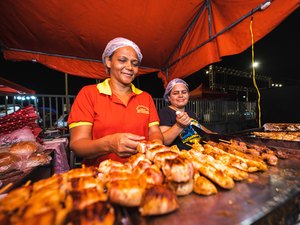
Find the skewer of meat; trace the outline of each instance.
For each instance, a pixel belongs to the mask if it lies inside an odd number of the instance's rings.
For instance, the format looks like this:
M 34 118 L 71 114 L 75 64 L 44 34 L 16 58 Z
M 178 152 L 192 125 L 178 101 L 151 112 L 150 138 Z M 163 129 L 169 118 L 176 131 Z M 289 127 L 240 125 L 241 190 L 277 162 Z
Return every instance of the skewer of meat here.
M 253 172 L 261 170 L 263 171 L 267 170 L 267 166 L 264 162 L 260 162 L 252 159 L 244 158 L 240 156 L 229 153 L 217 147 L 215 147 L 209 144 L 205 144 L 204 147 L 206 155 L 207 154 L 215 154 L 223 156 L 227 156 L 226 157 L 228 161 L 225 163 L 229 163 L 226 165 L 230 165 L 239 169 L 243 170 L 247 172 Z
M 254 159 L 258 161 L 259 159 L 260 158 L 266 162 L 270 165 L 274 166 L 278 164 L 278 158 L 275 153 L 275 152 L 265 146 L 260 146 L 252 144 L 247 144 L 243 142 L 232 139 L 229 141 L 231 142 L 230 147 L 232 149 L 245 153 L 244 157 L 249 157 L 249 155 L 252 155 Z M 242 148 L 239 146 L 243 146 Z
M 216 168 L 218 170 L 222 171 L 222 172 L 236 181 L 239 181 L 244 180 L 248 178 L 248 173 L 244 171 L 238 169 L 229 165 L 224 164 L 222 161 L 215 158 L 210 155 L 206 155 L 201 152 L 200 152 L 193 149 L 188 153 L 199 160 L 204 163 L 208 163 L 212 166 Z
M 206 196 L 210 195 L 215 194 L 218 192 L 216 187 L 213 183 L 203 176 L 200 175 L 199 172 L 196 172 L 194 176 L 194 182 L 193 191 L 198 194 L 202 195 L 206 195 Z
M 276 132 L 253 132 L 254 135 L 258 137 L 273 139 L 278 140 L 295 141 L 300 141 L 300 132 L 287 132 L 280 131 Z
M 200 172 L 200 174 L 206 177 L 221 187 L 225 189 L 232 189 L 234 186 L 234 182 L 232 178 L 224 173 L 223 171 L 217 168 L 206 161 L 202 161 L 199 157 L 192 154 L 192 150 L 188 151 L 186 151 L 182 152 L 181 156 L 184 157 L 190 161 L 191 161 L 193 166 L 196 171 Z

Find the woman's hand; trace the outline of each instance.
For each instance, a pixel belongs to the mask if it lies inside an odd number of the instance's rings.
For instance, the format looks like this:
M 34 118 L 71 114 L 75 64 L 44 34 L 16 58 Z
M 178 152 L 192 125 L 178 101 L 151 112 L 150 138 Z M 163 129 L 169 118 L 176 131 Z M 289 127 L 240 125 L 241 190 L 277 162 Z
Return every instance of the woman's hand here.
M 118 133 L 110 135 L 105 136 L 99 139 L 92 140 L 91 134 L 92 132 L 92 126 L 87 125 L 78 126 L 70 129 L 70 148 L 79 156 L 86 158 L 92 158 L 103 155 L 108 154 L 112 152 L 116 154 L 121 157 L 128 157 L 132 155 L 137 153 L 136 149 L 139 142 L 145 140 L 145 137 L 129 133 Z
M 145 137 L 129 133 L 118 133 L 110 135 L 110 147 L 111 151 L 118 155 L 120 157 L 128 157 L 132 155 L 137 153 L 137 146 L 139 142 L 145 140 Z
M 182 112 L 178 113 L 176 111 L 176 121 L 179 126 L 183 128 L 184 128 L 190 125 L 191 121 L 191 119 L 186 112 Z

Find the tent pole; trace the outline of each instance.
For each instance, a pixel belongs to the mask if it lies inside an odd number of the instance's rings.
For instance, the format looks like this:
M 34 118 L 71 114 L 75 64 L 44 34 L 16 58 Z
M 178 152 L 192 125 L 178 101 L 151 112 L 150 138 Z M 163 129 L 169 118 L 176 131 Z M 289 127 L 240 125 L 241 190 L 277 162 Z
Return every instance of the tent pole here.
M 68 75 L 69 74 L 65 73 L 65 89 L 66 103 L 66 111 L 65 109 L 64 112 L 67 111 L 65 112 L 69 113 L 69 98 L 68 94 L 69 96 L 68 91 Z

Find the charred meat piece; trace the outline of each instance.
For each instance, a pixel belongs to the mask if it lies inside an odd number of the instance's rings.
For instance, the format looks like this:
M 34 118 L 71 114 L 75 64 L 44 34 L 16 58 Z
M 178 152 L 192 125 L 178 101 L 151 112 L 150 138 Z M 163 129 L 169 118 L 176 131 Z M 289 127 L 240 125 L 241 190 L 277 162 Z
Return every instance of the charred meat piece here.
M 68 218 L 68 223 L 66 224 L 75 225 L 113 225 L 115 222 L 115 216 L 114 209 L 109 202 L 98 202 L 87 206 L 82 209 L 75 210 L 69 213 Z
M 177 200 L 176 194 L 169 188 L 165 186 L 159 185 L 154 185 L 146 189 L 144 198 L 140 207 L 139 206 L 139 210 L 142 216 L 155 215 L 161 215 L 169 213 L 175 211 L 179 206 Z
M 107 199 L 107 194 L 103 193 L 102 190 L 98 190 L 95 186 L 94 188 L 84 189 L 79 191 L 77 190 L 71 190 L 70 193 L 73 203 L 73 209 L 78 210 L 80 210 L 87 206 L 96 203 L 94 202 L 106 201 Z
M 193 178 L 194 170 L 193 164 L 187 159 L 179 157 L 177 157 L 173 159 L 166 159 L 164 165 L 162 166 L 162 170 L 167 180 L 171 181 L 180 182 L 186 182 L 192 179 Z
M 111 182 L 108 192 L 110 202 L 121 205 L 121 206 L 134 207 L 138 206 L 141 204 L 145 188 L 140 184 L 139 180 L 133 179 L 129 179 L 131 180 L 120 180 Z

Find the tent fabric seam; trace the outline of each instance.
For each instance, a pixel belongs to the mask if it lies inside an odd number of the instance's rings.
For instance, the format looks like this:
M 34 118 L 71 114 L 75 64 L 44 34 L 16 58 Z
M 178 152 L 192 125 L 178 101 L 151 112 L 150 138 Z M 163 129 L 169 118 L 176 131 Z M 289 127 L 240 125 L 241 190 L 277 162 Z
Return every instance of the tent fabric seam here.
M 253 9 L 249 12 L 236 21 L 231 24 L 225 28 L 208 39 L 195 47 L 172 62 L 162 69 L 163 71 L 167 69 L 165 68 L 169 68 L 173 66 L 182 59 L 186 57 L 194 52 L 204 45 L 215 39 L 222 34 L 229 30 L 233 27 L 235 26 L 242 21 L 250 16 L 251 16 L 258 11 L 261 10 L 261 6 L 262 4 L 259 5 L 259 6 Z

